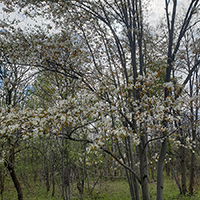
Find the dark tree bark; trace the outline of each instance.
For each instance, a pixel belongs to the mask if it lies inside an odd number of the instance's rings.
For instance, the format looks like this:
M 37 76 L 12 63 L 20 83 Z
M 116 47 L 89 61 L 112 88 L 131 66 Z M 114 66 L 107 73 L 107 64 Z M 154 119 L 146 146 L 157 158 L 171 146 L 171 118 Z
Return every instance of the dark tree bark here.
M 193 195 L 194 193 L 194 171 L 195 159 L 195 155 L 192 151 L 191 153 L 191 157 L 190 170 L 190 178 L 189 187 L 189 191 L 190 195 Z
M 194 176 L 195 166 L 195 154 L 193 153 L 194 149 L 191 150 L 191 155 L 190 170 L 190 174 L 189 191 L 190 195 L 193 195 L 194 190 L 193 186 L 194 188 L 194 178 L 195 174 Z M 194 114 L 193 105 L 192 103 L 190 109 L 191 115 L 191 119 L 192 135 L 192 142 L 195 142 L 196 138 L 196 129 L 195 120 L 197 123 L 198 117 L 198 113 L 199 109 L 197 105 L 198 101 L 197 103 L 198 100 L 196 100 L 196 109 L 195 107 L 196 111 L 195 116 L 196 119 L 194 119 Z M 199 90 L 198 85 L 198 70 L 196 70 L 196 79 L 197 83 L 196 88 L 196 95 L 198 96 L 199 91 L 197 90 Z M 191 79 L 190 82 L 190 95 L 192 98 L 193 89 L 193 85 L 191 83 Z
M 15 154 L 14 153 L 14 147 L 11 147 L 10 152 L 10 154 L 8 158 L 4 163 L 5 166 L 10 174 L 11 177 L 13 182 L 18 194 L 18 200 L 23 200 L 23 195 L 21 186 L 16 174 L 14 167 Z
M 3 200 L 4 184 L 5 177 L 4 173 L 4 169 L 3 171 L 4 167 L 2 166 L 0 166 L 0 188 L 1 200 Z
M 168 55 L 166 73 L 165 82 L 170 82 L 171 78 L 172 67 L 173 67 L 172 63 L 174 62 L 175 58 L 180 46 L 181 41 L 187 30 L 195 9 L 196 9 L 199 2 L 199 0 L 195 0 L 191 1 L 184 19 L 181 29 L 179 33 L 178 39 L 175 45 L 174 44 L 174 29 L 176 13 L 177 4 L 177 0 L 173 0 L 173 7 L 171 20 L 170 20 L 168 8 L 169 8 L 169 1 L 165 0 L 166 8 L 166 13 L 168 29 Z M 163 200 L 163 163 L 164 159 L 167 149 L 167 133 L 164 133 L 166 137 L 162 143 L 158 162 L 157 173 L 157 200 Z M 183 84 L 184 87 L 187 83 L 192 74 L 194 70 L 195 69 L 191 69 L 188 74 L 188 75 Z M 169 92 L 168 88 L 165 88 L 164 94 L 166 99 L 168 95 L 169 97 Z M 166 128 L 168 123 L 164 121 L 165 126 Z M 181 89 L 178 93 L 179 96 L 181 91 Z
M 143 132 L 141 134 L 141 142 L 139 147 L 140 151 L 140 170 L 141 180 L 142 192 L 143 200 L 150 200 L 150 196 L 148 188 L 148 167 L 147 152 L 147 148 L 146 144 L 147 140 L 147 135 L 145 131 L 143 129 Z
M 164 159 L 166 154 L 167 146 L 167 139 L 166 137 L 162 143 L 161 149 L 158 162 L 157 167 L 157 193 L 156 200 L 163 200 L 163 171 Z
M 182 194 L 185 195 L 186 195 L 187 190 L 186 183 L 186 172 L 185 157 L 185 149 L 184 147 L 180 147 L 181 149 L 181 159 L 180 157 L 181 161 L 181 180 Z

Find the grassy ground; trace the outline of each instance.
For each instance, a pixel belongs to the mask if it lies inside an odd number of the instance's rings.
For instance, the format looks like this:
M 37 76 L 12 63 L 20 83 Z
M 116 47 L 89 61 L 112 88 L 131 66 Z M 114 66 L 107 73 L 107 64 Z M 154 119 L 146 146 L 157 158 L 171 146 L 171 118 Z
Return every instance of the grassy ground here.
M 191 197 L 188 194 L 184 197 L 182 194 L 181 196 L 177 186 L 175 182 L 172 178 L 166 177 L 165 176 L 164 183 L 164 200 L 189 200 L 200 199 L 200 187 L 199 185 L 196 185 L 195 191 L 199 191 L 199 192 L 195 192 L 195 195 Z M 152 200 L 156 199 L 156 182 L 154 182 L 149 184 L 149 188 L 151 197 Z
M 130 200 L 129 188 L 127 182 L 123 180 L 116 180 L 114 181 L 106 181 L 108 182 L 103 181 L 99 182 L 94 191 L 90 194 L 86 191 L 84 194 L 83 199 L 86 200 Z M 36 184 L 30 187 L 23 185 L 24 200 L 62 200 L 61 191 L 60 193 L 59 188 L 56 188 L 56 190 L 55 197 L 52 197 L 51 192 L 46 192 L 44 185 L 40 183 L 36 183 Z M 165 177 L 164 186 L 164 200 L 196 200 L 200 199 L 200 186 L 198 184 L 194 190 L 199 191 L 199 192 L 195 192 L 195 196 L 191 197 L 188 196 L 184 197 L 179 194 L 179 191 L 173 179 L 169 178 L 170 177 Z M 17 195 L 14 187 L 12 183 L 9 178 L 6 178 L 5 187 L 3 198 L 3 200 L 17 200 Z M 152 200 L 156 199 L 156 182 L 151 182 L 153 183 L 149 183 L 149 187 L 151 198 Z M 73 198 L 71 199 L 80 199 L 80 198 L 76 190 L 72 193 Z

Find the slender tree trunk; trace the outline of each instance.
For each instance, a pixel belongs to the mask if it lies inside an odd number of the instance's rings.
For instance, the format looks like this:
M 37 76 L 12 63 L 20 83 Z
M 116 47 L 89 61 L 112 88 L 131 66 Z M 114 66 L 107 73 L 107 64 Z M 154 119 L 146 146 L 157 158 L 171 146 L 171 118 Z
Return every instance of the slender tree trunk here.
M 191 150 L 191 157 L 190 172 L 190 176 L 189 191 L 190 195 L 193 195 L 194 179 L 195 164 L 195 153 L 194 155 L 193 150 Z M 193 137 L 193 141 L 195 141 L 196 137 L 196 131 L 194 127 L 193 128 L 192 133 Z
M 194 190 L 193 192 L 194 182 L 194 167 L 195 159 L 195 155 L 192 151 L 191 154 L 191 159 L 190 172 L 190 176 L 189 191 L 190 195 L 194 195 L 193 194 Z
M 45 165 L 45 174 L 46 188 L 47 192 L 51 191 L 50 190 L 50 185 L 49 180 L 50 182 L 49 177 L 49 172 L 48 163 L 45 163 L 46 167 Z M 46 158 L 45 160 L 47 161 Z
M 147 136 L 145 132 L 144 131 L 140 134 L 143 135 L 139 138 L 141 138 L 140 149 L 140 174 L 141 180 L 142 192 L 143 200 L 150 200 L 150 196 L 148 188 L 148 166 L 147 161 L 148 163 L 147 156 L 147 146 L 145 146 L 145 145 L 147 141 Z
M 3 200 L 4 184 L 5 177 L 4 173 L 4 169 L 3 171 L 4 167 L 4 166 L 1 165 L 0 168 L 0 188 L 1 200 Z
M 104 175 L 106 182 L 108 179 L 108 156 L 104 151 Z
M 175 180 L 176 184 L 177 185 L 180 192 L 180 194 L 182 194 L 182 190 L 179 177 L 179 173 L 174 170 L 176 169 L 173 169 L 173 176 Z
M 10 174 L 11 177 L 13 182 L 18 194 L 18 200 L 23 200 L 23 195 L 21 186 L 19 181 L 18 180 L 14 167 L 14 147 L 11 147 L 9 158 L 8 160 L 4 162 L 4 164 Z
M 66 176 L 67 178 L 65 187 L 67 187 L 66 190 L 66 199 L 69 200 L 70 200 L 71 196 L 70 192 L 71 194 L 70 187 L 70 175 L 69 162 L 69 158 L 68 145 L 68 141 L 66 138 L 65 142 L 66 146 L 65 152 L 66 158 Z
M 159 158 L 157 168 L 157 193 L 156 200 L 163 200 L 163 171 L 164 159 L 166 154 L 167 146 L 167 138 L 165 138 L 161 146 L 161 149 Z
M 151 169 L 151 177 L 152 181 L 155 181 L 154 174 L 154 166 L 152 166 Z
M 167 176 L 170 176 L 171 173 L 172 175 L 171 170 L 171 162 L 167 162 L 165 165 L 166 171 Z M 170 142 L 168 142 L 167 148 L 169 156 L 172 155 L 172 151 Z
M 61 163 L 62 161 L 61 169 L 61 173 L 62 187 L 61 193 L 62 193 L 63 200 L 67 200 L 65 197 L 65 176 L 64 165 L 65 167 L 64 162 L 64 136 L 62 139 L 62 144 L 61 149 L 62 147 L 61 152 Z
M 182 194 L 185 195 L 187 191 L 186 184 L 186 173 L 185 158 L 185 149 L 184 147 L 180 147 L 181 149 L 181 182 L 182 190 Z
M 54 197 L 55 193 L 55 174 L 56 173 L 52 172 L 52 197 Z
M 51 167 L 52 173 L 52 197 L 54 197 L 55 193 L 55 154 L 52 148 L 52 169 Z M 51 145 L 52 147 L 52 142 Z
M 195 148 L 193 145 L 193 150 L 191 150 L 191 159 L 190 172 L 190 176 L 189 191 L 190 195 L 193 195 L 194 179 L 195 163 L 195 153 L 192 151 L 196 149 Z M 193 105 L 191 105 L 191 115 L 192 131 L 192 141 L 195 142 L 196 140 L 196 127 L 194 123 L 195 120 L 197 124 L 197 122 L 199 117 L 199 105 L 198 107 L 199 102 L 197 98 L 196 100 L 196 107 L 195 111 L 196 109 L 195 118 L 196 118 L 194 121 L 194 116 Z M 199 69 L 197 67 L 196 69 L 196 73 L 195 71 L 196 77 L 196 96 L 200 95 L 199 94 L 199 77 L 198 73 Z M 191 94 L 192 96 L 192 86 L 190 86 Z
M 131 174 L 132 178 L 133 186 L 134 186 L 135 196 L 136 200 L 139 200 L 139 188 L 138 183 L 136 179 L 133 175 L 134 174 Z M 135 171 L 134 166 L 133 156 L 132 152 L 131 143 L 130 137 L 127 138 L 128 144 L 130 157 L 131 167 L 133 171 Z
M 131 200 L 135 200 L 136 199 L 133 185 L 133 178 L 132 173 L 128 172 L 127 171 L 126 169 L 127 178 L 128 178 L 129 187 L 131 198 Z M 131 166 L 130 155 L 130 151 L 128 143 L 128 139 L 126 137 L 125 139 L 125 144 L 127 159 L 129 167 Z
M 86 170 L 85 172 L 86 164 L 86 154 L 84 154 L 84 151 L 86 147 L 86 146 L 84 143 L 83 150 L 84 157 L 83 160 L 83 166 L 82 170 L 81 185 L 81 200 L 83 199 L 84 187 L 85 183 L 84 185 L 85 181 L 85 176 Z
M 155 179 L 154 174 L 155 173 L 154 170 L 155 172 L 154 167 L 154 162 L 152 162 L 150 167 L 151 181 L 153 181 L 154 183 Z M 148 154 L 149 158 L 152 158 L 154 153 L 153 147 L 154 149 L 153 143 L 150 149 L 148 149 Z
M 180 149 L 180 156 L 181 172 L 181 194 L 185 195 L 187 191 L 186 182 L 186 173 L 185 158 L 185 148 L 181 146 Z M 183 145 L 185 145 L 186 141 L 185 140 L 185 134 L 184 136 L 183 131 L 181 127 L 182 124 L 179 121 L 180 133 L 180 140 Z
M 127 180 L 128 178 L 129 187 L 131 198 L 131 200 L 135 200 L 136 199 L 135 196 L 133 187 L 132 178 L 132 174 L 129 174 L 131 173 L 126 170 Z
M 23 195 L 20 183 L 17 178 L 14 168 L 14 167 L 9 166 L 11 165 L 7 165 L 7 169 L 8 169 L 11 176 L 13 182 L 17 191 L 18 195 L 18 200 L 23 200 Z

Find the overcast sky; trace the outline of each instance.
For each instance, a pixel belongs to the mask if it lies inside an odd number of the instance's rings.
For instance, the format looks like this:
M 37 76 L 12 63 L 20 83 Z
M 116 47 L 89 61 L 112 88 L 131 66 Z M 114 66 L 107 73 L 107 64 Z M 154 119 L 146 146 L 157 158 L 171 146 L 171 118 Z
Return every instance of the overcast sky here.
M 163 17 L 165 17 L 165 0 L 150 0 L 149 15 L 149 22 L 154 24 L 159 22 L 159 20 Z M 177 11 L 181 10 L 182 9 L 188 10 L 187 9 L 188 7 L 191 1 L 192 0 L 178 0 L 177 7 Z M 173 4 L 173 0 L 168 0 L 170 2 L 171 8 Z M 171 11 L 170 9 L 169 11 Z
M 165 17 L 165 0 L 145 0 L 151 3 L 148 4 L 150 5 L 148 8 L 148 21 L 151 25 L 155 25 L 159 22 L 161 18 Z M 18 12 L 16 12 L 10 15 L 13 15 L 11 16 L 21 21 L 21 26 L 26 26 L 27 23 L 29 23 L 31 22 L 20 13 Z M 178 0 L 178 3 L 177 10 L 183 9 L 187 10 L 187 8 L 191 0 Z M 2 20 L 6 18 L 7 17 L 7 13 L 5 13 L 2 9 L 2 4 L 0 4 L 0 19 Z M 170 5 L 173 5 L 173 0 L 168 0 L 170 3 Z M 171 10 L 172 9 L 169 9 L 169 13 Z M 33 24 L 31 25 L 34 25 L 34 23 L 32 22 Z

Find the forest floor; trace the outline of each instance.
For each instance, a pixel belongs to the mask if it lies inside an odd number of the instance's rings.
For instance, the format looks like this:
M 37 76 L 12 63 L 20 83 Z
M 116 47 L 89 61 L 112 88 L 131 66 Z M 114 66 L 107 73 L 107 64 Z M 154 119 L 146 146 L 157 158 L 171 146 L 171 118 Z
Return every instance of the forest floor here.
M 127 181 L 123 180 L 107 181 L 103 181 L 103 180 L 98 182 L 92 193 L 87 190 L 88 187 L 86 183 L 86 190 L 83 196 L 83 200 L 130 200 L 129 188 Z M 52 186 L 50 192 L 47 193 L 45 187 L 45 183 L 36 183 L 34 186 L 33 184 L 29 185 L 28 183 L 22 185 L 23 192 L 24 196 L 24 200 L 63 200 L 61 192 L 57 186 L 54 197 L 52 197 Z M 187 195 L 185 197 L 181 195 L 173 179 L 169 177 L 165 177 L 164 182 L 164 200 L 196 200 L 200 199 L 200 182 L 196 182 L 195 195 L 191 197 Z M 17 200 L 17 195 L 14 187 L 12 182 L 11 182 L 10 178 L 6 177 L 5 186 L 3 196 L 3 200 Z M 152 200 L 156 199 L 156 182 L 150 182 L 149 185 L 150 194 Z M 71 199 L 75 199 L 76 200 L 80 199 L 80 196 L 76 190 L 76 188 L 74 185 L 74 189 L 71 195 Z

